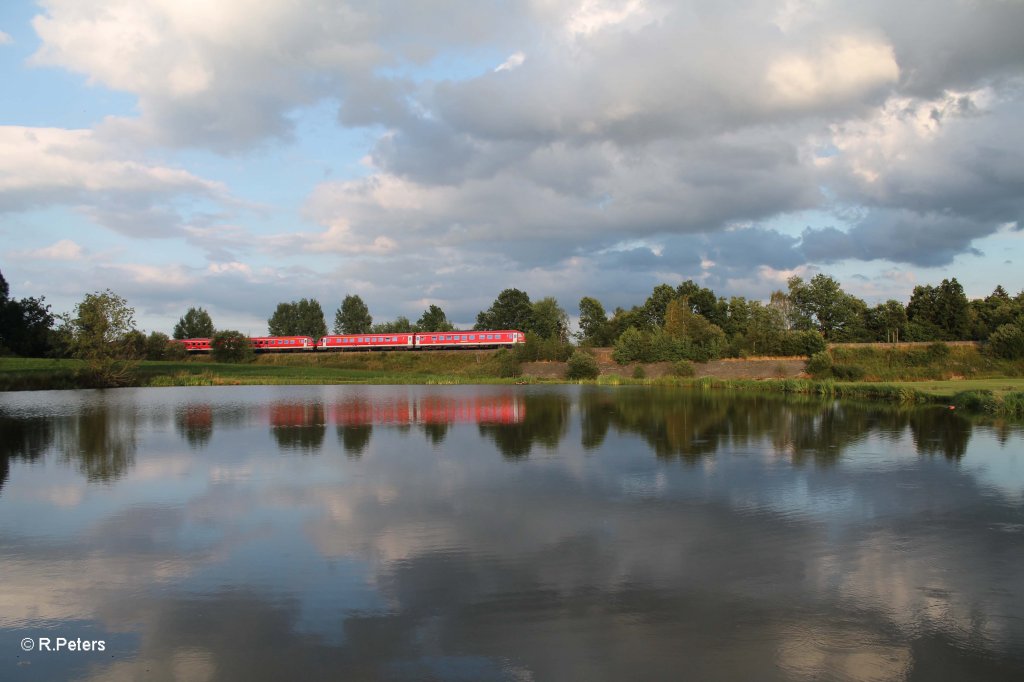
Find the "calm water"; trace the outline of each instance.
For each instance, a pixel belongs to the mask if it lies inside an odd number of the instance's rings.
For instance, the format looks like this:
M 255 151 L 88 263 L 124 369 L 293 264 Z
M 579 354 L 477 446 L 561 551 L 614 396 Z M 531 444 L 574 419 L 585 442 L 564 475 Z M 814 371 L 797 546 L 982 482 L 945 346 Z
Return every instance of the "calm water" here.
M 1024 437 L 1017 426 L 979 424 L 940 408 L 908 411 L 839 403 L 630 388 L 444 387 L 235 387 L 0 394 L 0 679 L 186 680 L 1024 680 Z M 103 642 L 103 651 L 40 651 L 44 638 Z

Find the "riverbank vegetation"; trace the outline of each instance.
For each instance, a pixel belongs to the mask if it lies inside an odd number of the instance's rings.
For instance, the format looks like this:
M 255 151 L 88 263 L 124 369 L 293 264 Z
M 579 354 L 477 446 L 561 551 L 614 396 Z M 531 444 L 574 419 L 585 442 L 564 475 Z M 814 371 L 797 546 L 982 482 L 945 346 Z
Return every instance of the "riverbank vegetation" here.
M 983 299 L 968 301 L 956 278 L 915 288 L 907 305 L 893 299 L 873 307 L 842 290 L 835 279 L 820 273 L 807 282 L 796 276 L 765 302 L 736 297 L 726 299 L 690 280 L 676 286 L 660 283 L 643 303 L 608 315 L 598 300 L 585 296 L 579 303 L 579 332 L 571 334 L 568 315 L 553 296 L 533 301 L 526 292 L 507 288 L 477 317 L 474 330 L 518 329 L 526 333 L 526 343 L 513 349 L 494 352 L 425 353 L 253 354 L 244 335 L 215 327 L 207 311 L 191 307 L 173 328 L 173 337 L 212 336 L 214 356 L 186 358 L 183 348 L 159 330 L 146 334 L 135 327 L 134 312 L 126 300 L 109 290 L 87 294 L 72 312 L 53 315 L 42 298 L 13 299 L 0 274 L 0 356 L 0 386 L 0 390 L 259 383 L 466 383 L 582 380 L 603 383 L 714 383 L 720 389 L 730 385 L 701 375 L 702 363 L 727 358 L 779 358 L 777 377 L 786 376 L 783 358 L 807 358 L 806 380 L 793 378 L 794 368 L 783 382 L 759 381 L 746 388 L 889 400 L 946 399 L 975 410 L 1017 412 L 1017 379 L 1024 376 L 1024 291 L 1012 298 L 1001 286 Z M 368 306 L 359 296 L 348 294 L 336 312 L 334 332 L 383 333 L 454 330 L 442 308 L 431 304 L 415 324 L 401 316 L 394 321 L 374 323 Z M 279 303 L 267 323 L 271 334 L 320 336 L 327 329 L 321 304 L 313 298 Z M 540 362 L 552 363 L 543 375 L 524 376 L 524 365 Z M 600 360 L 595 356 L 599 347 L 611 348 Z M 920 343 L 907 348 L 896 341 Z

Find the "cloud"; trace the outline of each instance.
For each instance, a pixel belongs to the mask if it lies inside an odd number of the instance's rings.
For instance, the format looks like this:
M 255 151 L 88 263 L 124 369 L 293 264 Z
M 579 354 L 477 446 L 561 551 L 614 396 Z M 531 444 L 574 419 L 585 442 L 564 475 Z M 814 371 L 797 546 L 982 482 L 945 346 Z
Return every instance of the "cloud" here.
M 137 160 L 88 130 L 0 126 L 0 212 L 21 211 L 32 208 L 62 205 L 77 207 L 100 223 L 115 231 L 131 236 L 165 236 L 177 231 L 182 220 L 180 209 L 173 203 L 182 199 L 223 201 L 229 197 L 223 184 L 203 179 L 187 171 Z
M 491 4 L 460 0 L 443 3 L 311 3 L 296 11 L 291 0 L 190 2 L 164 0 L 49 0 L 33 23 L 42 43 L 32 62 L 79 72 L 93 85 L 135 95 L 139 115 L 107 119 L 94 131 L 41 131 L 28 143 L 23 129 L 7 128 L 0 141 L 15 153 L 0 156 L 0 211 L 61 203 L 124 235 L 173 236 L 204 252 L 207 262 L 189 264 L 198 287 L 217 275 L 209 295 L 254 316 L 256 295 L 307 295 L 298 282 L 305 277 L 393 303 L 391 313 L 414 315 L 426 291 L 451 305 L 450 317 L 469 322 L 503 286 L 535 285 L 570 302 L 583 293 L 625 305 L 662 279 L 696 279 L 732 292 L 766 293 L 780 275 L 859 260 L 932 267 L 978 251 L 978 241 L 1018 219 L 1024 206 L 1024 58 L 1015 28 L 1024 23 L 1021 3 L 837 3 L 779 0 L 737 4 L 662 0 L 542 0 Z M 225 187 L 145 155 L 155 147 L 200 147 L 260 162 L 262 150 L 302 133 L 296 125 L 308 107 L 337 102 L 338 125 L 367 128 L 366 177 L 335 179 L 306 189 L 297 227 L 272 234 L 239 223 L 236 216 L 199 216 L 202 206 L 227 202 Z M 230 276 L 248 301 L 230 304 L 224 283 Z M 809 211 L 824 218 L 798 232 L 792 223 Z M 247 263 L 249 273 L 210 271 L 228 263 Z
M 525 54 L 522 52 L 516 52 L 511 55 L 504 62 L 494 69 L 495 72 L 505 71 L 509 71 L 519 67 L 525 62 L 526 58 Z
M 79 260 L 84 256 L 85 252 L 82 246 L 71 240 L 67 239 L 62 239 L 48 247 L 22 252 L 18 255 L 21 257 L 46 260 L 69 261 Z
M 1 30 L 0 31 L 0 46 L 8 45 L 14 42 L 13 38 L 7 33 Z

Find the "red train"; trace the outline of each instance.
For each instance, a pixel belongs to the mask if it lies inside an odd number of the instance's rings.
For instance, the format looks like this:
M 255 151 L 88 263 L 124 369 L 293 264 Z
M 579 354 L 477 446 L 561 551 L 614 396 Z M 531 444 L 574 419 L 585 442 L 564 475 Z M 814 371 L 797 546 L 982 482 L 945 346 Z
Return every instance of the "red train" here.
M 488 349 L 514 346 L 525 342 L 525 334 L 516 330 L 482 331 L 335 335 L 324 336 L 317 340 L 308 336 L 281 336 L 251 337 L 250 342 L 255 352 L 285 352 L 318 351 L 323 352 L 393 350 L 431 350 Z M 186 351 L 192 353 L 211 352 L 212 338 L 192 338 L 174 341 L 185 346 Z

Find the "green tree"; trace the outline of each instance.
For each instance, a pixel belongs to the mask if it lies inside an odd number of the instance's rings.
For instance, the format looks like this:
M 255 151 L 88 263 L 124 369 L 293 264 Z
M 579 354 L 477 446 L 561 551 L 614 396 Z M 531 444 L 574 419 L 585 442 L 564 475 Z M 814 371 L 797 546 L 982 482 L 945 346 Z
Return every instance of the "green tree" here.
M 50 349 L 51 331 L 55 318 L 50 312 L 50 307 L 44 303 L 44 298 L 27 298 L 16 300 L 9 298 L 9 286 L 0 272 L 0 352 L 9 351 L 21 356 L 32 357 L 43 357 Z
M 327 334 L 327 328 L 320 303 L 315 299 L 303 299 L 287 303 L 279 303 L 274 313 L 268 321 L 268 330 L 271 336 L 310 336 L 316 339 Z
M 222 330 L 215 333 L 211 341 L 211 357 L 218 362 L 242 362 L 250 360 L 254 354 L 249 337 L 236 330 Z
M 878 341 L 894 342 L 906 339 L 907 333 L 906 329 L 908 320 L 905 307 L 897 300 L 891 299 L 868 310 L 865 314 L 864 325 L 871 340 Z
M 653 289 L 652 293 L 647 299 L 642 307 L 645 320 L 647 326 L 653 329 L 664 327 L 665 322 L 665 317 L 667 308 L 670 303 L 677 298 L 677 294 L 676 289 L 667 284 L 659 284 Z
M 416 324 L 416 330 L 423 332 L 441 332 L 454 330 L 454 326 L 448 320 L 444 311 L 437 305 L 431 304 L 423 313 Z
M 565 311 L 559 305 L 555 297 L 545 297 L 532 304 L 532 312 L 529 329 L 536 333 L 541 339 L 554 339 L 564 343 L 568 341 L 568 317 Z
M 687 280 L 678 286 L 676 290 L 676 297 L 686 298 L 692 312 L 723 328 L 727 325 L 728 305 L 723 299 L 719 299 L 711 289 L 700 286 L 691 280 Z
M 372 327 L 372 318 L 366 305 L 359 295 L 347 295 L 343 300 L 341 307 L 336 312 L 334 330 L 335 334 L 356 334 L 369 333 Z
M 372 333 L 385 334 L 406 333 L 414 331 L 413 326 L 409 319 L 403 316 L 399 316 L 393 321 L 373 324 L 370 331 Z
M 909 321 L 921 325 L 932 326 L 939 330 L 943 338 L 949 340 L 965 339 L 969 334 L 970 319 L 969 314 L 969 304 L 962 287 L 954 277 L 951 281 L 944 279 L 939 286 L 916 286 L 907 307 L 907 316 Z
M 831 277 L 823 274 L 818 274 L 813 277 L 809 283 L 805 283 L 800 277 L 793 277 L 788 281 L 789 289 L 789 298 L 795 310 L 796 316 L 796 328 L 801 329 L 818 329 L 828 341 L 852 335 L 860 322 L 859 311 L 867 306 L 862 301 L 844 292 L 837 281 Z
M 600 369 L 597 361 L 591 354 L 577 349 L 572 355 L 567 362 L 567 372 L 566 377 L 569 379 L 594 379 L 598 377 L 600 373 Z
M 211 318 L 208 312 L 202 308 L 191 307 L 179 320 L 175 326 L 172 333 L 174 339 L 201 338 L 210 338 L 214 335 L 215 329 Z
M 86 295 L 80 303 L 76 305 L 74 315 L 70 320 L 72 339 L 72 352 L 77 357 L 89 360 L 117 358 L 124 356 L 126 342 L 129 332 L 135 330 L 134 319 L 134 309 L 128 306 L 125 299 L 108 289 L 103 292 L 96 292 Z
M 489 330 L 512 329 L 524 331 L 530 329 L 533 312 L 533 308 L 528 294 L 517 289 L 506 289 L 501 292 L 488 310 L 479 312 L 474 330 Z
M 763 355 L 777 355 L 782 354 L 782 340 L 785 333 L 785 324 L 782 312 L 778 308 L 764 305 L 757 301 L 749 303 L 749 315 L 744 336 L 746 346 L 751 353 Z
M 1005 324 L 996 329 L 990 336 L 986 347 L 989 352 L 996 357 L 1013 360 L 1024 358 L 1024 329 L 1017 325 L 1011 324 Z
M 65 317 L 57 335 L 66 340 L 68 350 L 73 356 L 86 360 L 86 366 L 81 372 L 81 378 L 85 384 L 100 387 L 120 386 L 130 382 L 136 363 L 125 361 L 134 357 L 137 351 L 137 333 L 134 326 L 134 311 L 123 298 L 108 289 L 103 292 L 88 293 L 75 308 L 74 314 Z
M 580 318 L 579 316 L 580 338 L 586 344 L 597 347 L 603 347 L 611 344 L 610 334 L 611 328 L 604 308 L 598 299 L 590 297 L 583 297 L 579 304 Z
M 51 331 L 55 318 L 50 312 L 50 306 L 44 303 L 44 298 L 29 298 L 17 300 L 8 300 L 0 304 L 0 348 L 5 348 L 18 355 L 26 357 L 41 357 L 46 355 L 51 345 Z
M 786 292 L 780 290 L 772 291 L 770 296 L 769 307 L 774 308 L 781 314 L 786 330 L 795 328 L 796 312 L 791 300 Z
M 173 359 L 177 354 L 172 350 L 176 347 L 181 348 L 181 344 L 172 344 L 169 337 L 165 334 L 161 332 L 154 331 L 146 338 L 145 347 L 145 358 L 148 360 L 164 360 Z

